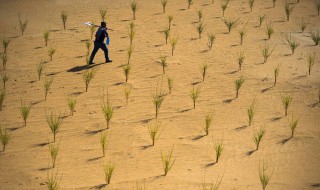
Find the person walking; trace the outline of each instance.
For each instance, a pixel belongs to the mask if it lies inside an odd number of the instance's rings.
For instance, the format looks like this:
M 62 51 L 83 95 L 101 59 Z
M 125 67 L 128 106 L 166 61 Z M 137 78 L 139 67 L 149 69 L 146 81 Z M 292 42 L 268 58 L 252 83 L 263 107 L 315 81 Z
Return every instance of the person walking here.
M 105 57 L 105 62 L 108 63 L 113 61 L 109 59 L 108 50 L 105 43 L 104 42 L 105 37 L 109 38 L 108 32 L 107 31 L 106 22 L 101 22 L 101 25 L 97 31 L 95 36 L 94 47 L 90 57 L 89 63 L 90 65 L 94 64 L 93 61 L 94 58 L 98 50 L 101 49 L 104 51 Z

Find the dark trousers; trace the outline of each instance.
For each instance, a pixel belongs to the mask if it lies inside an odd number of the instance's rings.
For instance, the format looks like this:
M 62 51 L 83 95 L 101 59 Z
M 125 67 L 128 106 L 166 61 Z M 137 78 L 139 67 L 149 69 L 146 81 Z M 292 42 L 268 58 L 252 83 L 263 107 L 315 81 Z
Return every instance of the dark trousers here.
M 94 42 L 94 47 L 90 57 L 90 63 L 92 63 L 95 56 L 97 52 L 100 48 L 104 51 L 106 63 L 109 59 L 108 54 L 108 50 L 105 43 L 103 42 Z

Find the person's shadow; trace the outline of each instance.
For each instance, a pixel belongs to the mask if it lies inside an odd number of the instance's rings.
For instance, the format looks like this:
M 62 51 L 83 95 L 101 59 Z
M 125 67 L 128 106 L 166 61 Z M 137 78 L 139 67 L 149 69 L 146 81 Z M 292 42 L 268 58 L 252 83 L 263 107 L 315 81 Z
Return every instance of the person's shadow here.
M 85 70 L 90 69 L 97 66 L 104 64 L 105 63 L 100 63 L 96 64 L 88 65 L 76 66 L 67 70 L 67 72 L 79 72 Z

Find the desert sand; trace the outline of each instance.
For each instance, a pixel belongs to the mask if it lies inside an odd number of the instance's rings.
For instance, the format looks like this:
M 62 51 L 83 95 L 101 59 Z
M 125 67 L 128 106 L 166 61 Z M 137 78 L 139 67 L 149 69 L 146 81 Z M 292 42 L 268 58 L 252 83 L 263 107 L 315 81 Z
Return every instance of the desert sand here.
M 1 0 L 0 17 L 1 38 L 9 38 L 7 69 L 0 69 L 10 77 L 6 85 L 6 96 L 0 116 L 1 126 L 9 130 L 11 138 L 4 152 L 0 152 L 0 189 L 47 189 L 47 174 L 58 173 L 60 189 L 138 189 L 137 183 L 145 184 L 146 189 L 181 190 L 191 190 L 202 189 L 202 184 L 216 181 L 222 178 L 220 190 L 262 189 L 259 178 L 259 165 L 266 164 L 268 174 L 272 175 L 267 189 L 292 190 L 320 189 L 320 106 L 318 99 L 320 76 L 320 46 L 315 46 L 310 37 L 310 30 L 320 30 L 320 19 L 315 9 L 313 0 L 301 0 L 295 5 L 290 21 L 286 21 L 283 2 L 278 0 L 274 9 L 271 0 L 256 1 L 252 13 L 246 0 L 231 0 L 223 18 L 220 1 L 195 0 L 189 10 L 186 0 L 169 0 L 164 14 L 159 0 L 139 0 L 135 19 L 136 29 L 131 60 L 132 69 L 127 84 L 121 67 L 127 63 L 128 33 L 129 23 L 133 21 L 129 0 L 90 1 L 86 0 L 28 0 Z M 108 7 L 107 25 L 115 31 L 109 31 L 111 43 L 108 47 L 112 63 L 104 64 L 103 52 L 99 50 L 92 66 L 86 66 L 86 52 L 85 41 L 90 38 L 89 27 L 84 22 L 101 23 L 99 8 Z M 51 169 L 51 159 L 48 146 L 54 140 L 45 118 L 53 111 L 64 119 L 56 141 L 60 147 L 55 168 Z M 147 126 L 156 122 L 152 96 L 159 86 L 166 94 L 157 119 L 162 125 L 162 133 L 152 148 Z M 172 37 L 178 36 L 177 46 L 172 57 L 170 43 L 166 44 L 162 30 L 168 24 L 167 15 L 174 15 L 170 33 Z M 108 130 L 102 111 L 103 97 L 108 91 L 110 102 L 115 110 Z M 175 162 L 167 176 L 163 176 L 161 153 L 172 149 Z M 265 20 L 260 28 L 258 16 L 264 14 L 273 23 L 275 33 L 267 40 Z M 252 135 L 262 127 L 266 130 L 258 151 L 248 155 L 255 147 Z M 106 185 L 103 167 L 110 161 L 116 165 L 110 184 Z M 82 73 L 91 68 L 97 72 L 86 93 Z M 32 105 L 26 127 L 20 114 L 21 101 Z M 293 54 L 283 38 L 289 32 L 300 44 Z M 223 22 L 224 18 L 240 18 L 239 25 L 229 33 Z M 109 144 L 104 158 L 100 145 L 100 133 L 108 132 Z M 196 10 L 203 10 L 204 31 L 200 40 L 197 32 L 198 18 Z M 308 74 L 307 53 L 315 51 L 318 58 L 309 76 Z M 276 49 L 264 64 L 261 49 L 265 43 Z M 298 118 L 298 125 L 294 137 L 286 141 L 291 133 L 288 124 L 292 116 Z M 292 103 L 285 118 L 281 97 L 292 94 Z M 256 111 L 253 124 L 248 127 L 247 110 L 254 100 Z M 212 126 L 208 136 L 204 136 L 205 115 L 213 114 Z M 74 115 L 70 116 L 66 100 L 70 95 L 77 99 Z M 43 84 L 46 77 L 53 77 L 53 83 L 45 102 Z M 189 94 L 193 87 L 201 87 L 195 110 Z M 224 149 L 218 163 L 215 163 L 214 145 L 221 141 Z M 245 81 L 236 100 L 234 81 L 242 75 Z M 23 20 L 27 18 L 29 22 L 23 37 L 19 29 L 18 12 Z M 36 69 L 41 60 L 45 61 L 44 74 L 38 82 Z M 212 49 L 208 51 L 207 34 L 212 32 L 217 35 Z M 244 51 L 245 61 L 239 72 L 236 58 L 239 51 Z M 238 31 L 246 24 L 247 36 L 241 46 Z M 164 75 L 160 63 L 160 55 L 167 56 L 168 66 Z M 209 65 L 206 77 L 203 83 L 200 68 L 204 63 Z M 273 88 L 274 70 L 280 64 L 280 70 L 277 85 Z M 60 18 L 61 11 L 66 11 L 68 15 L 65 31 Z M 127 106 L 124 93 L 124 87 L 133 86 Z M 302 17 L 309 23 L 303 33 L 298 27 Z M 172 93 L 168 94 L 167 77 L 174 79 Z M 42 35 L 45 30 L 51 31 L 47 48 Z M 51 62 L 47 52 L 50 47 L 57 48 Z

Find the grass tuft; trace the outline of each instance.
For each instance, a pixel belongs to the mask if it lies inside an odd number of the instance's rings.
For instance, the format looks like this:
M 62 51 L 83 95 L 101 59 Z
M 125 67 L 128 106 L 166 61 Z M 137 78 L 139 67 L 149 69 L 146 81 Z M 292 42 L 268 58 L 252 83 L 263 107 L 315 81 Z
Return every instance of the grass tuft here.
M 178 41 L 178 37 L 172 37 L 174 38 L 170 38 L 171 49 L 172 57 L 174 55 L 174 51 L 176 47 Z
M 133 20 L 137 19 L 136 18 L 136 12 L 138 8 L 138 5 L 136 0 L 132 0 L 134 1 L 131 1 L 131 8 L 133 15 Z
M 265 190 L 270 180 L 272 175 L 268 175 L 266 172 L 267 168 L 264 162 L 261 168 L 260 164 L 259 167 L 259 176 L 260 182 L 262 186 L 262 189 Z
M 8 62 L 8 57 L 6 53 L 3 53 L 2 55 L 1 53 L 1 57 L 3 65 L 3 70 L 6 70 L 7 60 Z
M 110 163 L 105 164 L 104 168 L 105 176 L 105 180 L 107 185 L 110 184 L 111 179 L 113 174 L 116 167 L 113 163 L 109 162 Z
M 89 56 L 90 52 L 90 48 L 92 44 L 91 41 L 87 40 L 85 43 L 85 44 L 87 51 L 86 56 Z
M 253 122 L 253 120 L 255 113 L 256 109 L 255 108 L 255 102 L 253 102 L 247 110 L 248 120 L 248 124 L 250 127 Z
M 45 41 L 45 46 L 47 46 L 49 40 L 50 34 L 50 30 L 47 30 L 43 32 L 43 37 Z
M 59 188 L 59 184 L 61 180 L 61 179 L 62 178 L 58 179 L 58 173 L 55 174 L 52 172 L 51 171 L 49 175 L 49 171 L 47 174 L 47 180 L 48 180 L 47 184 L 48 190 L 58 190 Z
M 256 146 L 256 152 L 259 148 L 259 146 L 262 139 L 265 134 L 265 131 L 262 127 L 258 132 L 254 133 L 254 137 L 253 140 Z
M 173 149 L 175 147 L 172 147 L 171 151 L 166 154 L 162 154 L 164 153 L 161 151 L 161 155 L 163 166 L 164 172 L 164 176 L 166 176 L 171 169 L 175 162 L 175 160 L 172 161 L 172 157 Z
M 122 66 L 124 74 L 126 79 L 124 80 L 127 82 L 128 82 L 129 76 L 131 69 L 131 65 L 130 64 L 126 64 L 128 65 L 124 65 L 123 68 Z
M 100 16 L 102 21 L 105 21 L 106 15 L 108 11 L 108 8 L 100 8 L 99 10 Z
M 167 12 L 166 11 L 166 8 L 168 1 L 169 0 L 161 0 L 161 4 L 163 9 L 163 13 Z
M 300 43 L 295 40 L 291 35 L 292 34 L 286 34 L 285 37 L 285 39 L 292 52 L 293 55 L 295 50 L 300 44 Z
M 314 5 L 317 12 L 318 17 L 320 14 L 320 0 L 314 0 Z
M 75 111 L 76 102 L 77 102 L 76 98 L 69 97 L 67 100 L 68 107 L 70 111 L 70 116 L 73 116 L 73 114 Z
M 219 177 L 215 183 L 212 183 L 214 182 L 208 184 L 204 181 L 202 184 L 202 190 L 219 190 L 220 185 L 222 181 L 222 177 L 219 181 Z
M 276 1 L 278 0 L 272 0 L 273 4 L 273 8 L 275 8 L 276 4 Z
M 236 27 L 238 25 L 239 21 L 239 19 L 229 19 L 231 20 L 224 19 L 224 23 L 226 26 L 228 30 L 228 33 L 230 33 L 232 29 Z
M 158 120 L 155 124 L 151 125 L 148 126 L 148 132 L 152 141 L 152 146 L 154 146 L 156 141 L 157 141 L 161 134 L 160 127 L 161 129 L 161 122 L 158 122 Z
M 240 45 L 244 44 L 243 43 L 243 41 L 247 35 L 247 31 L 245 29 L 246 26 L 245 26 L 239 30 L 238 31 L 240 38 Z
M 291 131 L 291 134 L 290 139 L 293 138 L 294 134 L 298 124 L 298 119 L 292 116 L 291 120 L 289 121 L 289 125 L 288 125 Z
M 165 98 L 165 92 L 161 90 L 163 89 L 161 87 L 159 91 L 158 88 L 158 86 L 156 92 L 152 95 L 153 99 L 153 105 L 154 103 L 156 113 L 155 116 L 157 119 L 159 111 L 162 104 Z
M 31 108 L 31 105 L 27 106 L 26 106 L 24 102 L 21 101 L 20 113 L 22 118 L 23 118 L 24 122 L 24 123 L 25 128 L 27 124 L 27 120 L 29 116 Z
M 8 47 L 10 43 L 10 40 L 7 38 L 3 38 L 2 40 L 2 44 L 4 51 L 3 53 L 6 54 L 7 52 Z
M 22 15 L 18 14 L 19 22 L 19 28 L 21 32 L 22 37 L 27 27 L 28 23 L 28 19 L 25 19 L 25 21 L 22 21 L 21 16 Z
M 62 124 L 62 118 L 61 118 L 59 113 L 59 115 L 55 115 L 53 114 L 55 113 L 51 112 L 50 116 L 46 116 L 46 118 L 47 124 L 48 124 L 51 131 L 54 137 L 54 142 L 56 142 L 56 135 L 59 131 Z
M 174 16 L 173 15 L 169 15 L 167 16 L 168 20 L 168 29 L 171 30 L 171 24 L 174 18 Z
M 292 3 L 291 0 L 285 0 L 284 3 L 284 7 L 287 20 L 288 22 L 289 20 L 291 15 L 295 6 L 296 5 Z
M 54 144 L 50 144 L 49 147 L 50 154 L 52 163 L 52 168 L 55 168 L 56 159 L 59 151 L 59 146 Z
M 223 18 L 225 14 L 225 11 L 227 8 L 229 4 L 230 0 L 224 0 L 221 6 L 221 8 L 223 12 Z
M 248 0 L 248 4 L 250 8 L 251 13 L 254 6 L 255 0 Z
M 315 47 L 316 46 L 319 44 L 320 40 L 320 33 L 317 29 L 317 31 L 313 30 L 310 30 L 310 37 L 314 43 Z
M 40 81 L 44 68 L 44 64 L 42 60 L 37 66 L 37 72 L 38 80 Z
M 265 42 L 265 44 L 261 51 L 262 53 L 263 59 L 264 57 L 264 62 L 262 63 L 266 63 L 268 59 L 274 50 L 276 46 L 274 46 L 271 50 L 270 46 L 268 46 Z
M 130 96 L 132 88 L 130 87 L 126 88 L 124 88 L 124 92 L 126 100 L 126 105 L 128 105 L 129 96 Z
M 273 26 L 272 22 L 267 22 L 266 25 L 266 33 L 269 41 L 270 38 L 271 40 L 271 37 L 274 32 Z
M 208 66 L 208 64 L 204 63 L 201 67 L 202 81 L 204 82 L 206 74 L 207 74 Z
M 129 66 L 131 58 L 133 51 L 134 50 L 132 46 L 131 46 L 128 48 L 127 49 L 128 61 L 127 63 Z
M 136 26 L 133 21 L 132 21 L 129 26 L 129 35 L 130 43 L 130 47 L 132 47 L 134 36 L 135 38 L 136 30 L 135 28 Z
M 163 73 L 164 75 L 165 73 L 165 69 L 168 65 L 166 61 L 166 56 L 161 56 L 160 58 L 161 62 L 160 63 L 162 67 Z
M 313 67 L 316 62 L 316 53 L 315 51 L 313 52 L 309 52 L 307 55 L 308 72 L 309 75 L 311 75 L 311 72 Z
M 3 103 L 5 99 L 6 95 L 6 93 L 5 89 L 1 89 L 0 92 L 0 111 L 2 111 Z
M 1 77 L 3 84 L 4 89 L 6 89 L 6 84 L 9 79 L 9 76 L 5 73 L 7 72 L 3 72 L 2 74 L 1 72 Z
M 190 9 L 190 7 L 193 3 L 193 0 L 187 0 L 188 4 L 188 9 Z
M 299 24 L 300 29 L 302 33 L 304 32 L 307 27 L 308 24 L 302 16 L 301 21 Z
M 89 70 L 87 70 L 83 72 L 83 79 L 85 83 L 85 89 L 86 93 L 88 91 L 88 87 L 90 82 L 94 77 L 96 73 L 95 70 L 91 69 Z
M 235 84 L 236 94 L 236 98 L 238 98 L 239 92 L 239 91 L 241 87 L 245 81 L 245 79 L 241 76 L 239 79 L 235 80 Z
M 66 12 L 64 11 L 62 11 L 60 15 L 60 17 L 63 23 L 64 31 L 66 28 L 66 23 L 68 16 Z
M 9 134 L 7 129 L 6 128 L 2 128 L 0 124 L 0 139 L 3 149 L 2 147 L 2 152 L 4 152 L 6 148 L 6 147 L 8 144 L 10 140 L 10 134 Z
M 242 51 L 240 51 L 237 56 L 237 60 L 239 68 L 239 71 L 241 71 L 242 67 L 243 64 L 245 59 L 244 52 Z
M 200 87 L 199 87 L 195 89 L 194 85 L 193 88 L 190 92 L 190 96 L 193 102 L 193 106 L 194 110 L 196 107 L 196 103 L 199 97 L 200 93 Z
M 48 54 L 50 58 L 50 61 L 52 61 L 53 57 L 54 53 L 55 55 L 56 49 L 52 47 L 48 49 Z
M 169 92 L 169 94 L 171 94 L 173 86 L 173 78 L 169 77 L 168 76 L 167 80 Z
M 266 17 L 266 15 L 259 15 L 259 26 L 260 28 L 262 24 Z
M 223 150 L 223 145 L 221 141 L 220 143 L 216 143 L 214 146 L 215 151 L 216 155 L 216 162 L 215 163 L 217 164 L 219 160 L 220 156 L 221 157 Z
M 198 22 L 201 22 L 203 17 L 203 10 L 201 9 L 199 10 L 197 10 L 198 20 L 199 18 Z
M 213 116 L 208 114 L 207 114 L 205 118 L 205 125 L 203 129 L 206 134 L 206 136 L 209 135 L 209 131 L 212 126 L 212 122 Z
M 46 101 L 48 93 L 50 89 L 53 82 L 53 78 L 47 78 L 46 76 L 44 83 L 45 98 L 45 102 Z
M 90 22 L 94 25 L 89 26 L 90 34 L 90 38 L 92 41 L 95 31 L 96 31 L 96 27 L 95 27 L 93 22 Z
M 203 33 L 205 26 L 201 21 L 197 26 L 197 28 L 196 26 L 199 35 L 199 39 L 201 39 L 201 34 Z
M 283 96 L 282 99 L 282 103 L 284 107 L 285 111 L 285 116 L 287 116 L 287 112 L 289 107 L 291 104 L 292 100 L 292 96 L 290 95 L 285 95 L 287 96 Z
M 163 33 L 165 37 L 166 44 L 167 44 L 168 38 L 170 34 L 170 29 L 168 27 L 164 27 L 163 32 Z
M 210 33 L 209 35 L 208 33 L 208 44 L 207 44 L 210 51 L 212 49 L 214 42 L 216 38 L 216 35 L 214 33 Z
M 103 102 L 102 109 L 105 119 L 107 123 L 107 129 L 109 129 L 110 122 L 112 118 L 114 112 L 114 108 L 111 104 L 108 98 L 109 95 L 107 93 L 107 101 L 105 102 Z
M 102 149 L 103 157 L 105 157 L 105 152 L 109 143 L 108 138 L 109 140 L 108 134 L 106 132 L 102 132 L 104 133 L 101 133 L 100 140 L 101 147 Z
M 276 86 L 278 75 L 279 77 L 280 68 L 279 64 L 274 70 L 274 86 Z

